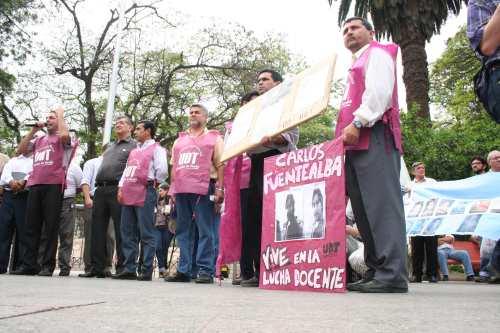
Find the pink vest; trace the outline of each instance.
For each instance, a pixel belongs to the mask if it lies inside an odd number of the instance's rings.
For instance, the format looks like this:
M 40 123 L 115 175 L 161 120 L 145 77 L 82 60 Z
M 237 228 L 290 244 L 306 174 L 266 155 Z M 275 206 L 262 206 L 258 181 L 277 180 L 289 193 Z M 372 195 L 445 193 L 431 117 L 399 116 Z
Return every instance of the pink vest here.
M 342 101 L 336 127 L 335 137 L 341 136 L 344 128 L 351 124 L 354 119 L 353 113 L 358 109 L 362 102 L 362 97 L 365 90 L 365 68 L 371 52 L 374 48 L 378 48 L 388 53 L 394 61 L 395 67 L 398 48 L 397 44 L 391 44 L 383 45 L 373 40 L 367 50 L 353 63 L 350 69 L 348 79 L 347 93 Z M 384 114 L 382 118 L 383 123 L 387 125 L 390 132 L 393 138 L 397 149 L 402 153 L 401 131 L 400 126 L 399 111 L 397 89 L 397 81 L 393 89 L 392 105 Z M 345 150 L 365 150 L 369 148 L 371 129 L 368 127 L 362 127 L 360 133 L 359 142 L 354 145 L 345 145 Z
M 170 189 L 169 194 L 186 193 L 192 193 L 204 195 L 208 194 L 210 178 L 210 170 L 212 163 L 212 159 L 216 140 L 219 136 L 219 132 L 214 130 L 209 130 L 208 132 L 197 137 L 192 137 L 186 132 L 179 133 L 179 137 L 173 148 L 173 169 L 175 174 L 174 179 L 174 183 Z
M 27 186 L 31 186 L 41 184 L 65 184 L 65 172 L 67 165 L 64 164 L 64 157 L 65 149 L 60 140 L 60 136 L 53 134 L 55 135 L 47 135 L 36 139 L 33 148 L 33 170 L 28 180 Z
M 130 152 L 123 174 L 123 181 L 121 189 L 122 191 L 122 202 L 124 205 L 131 206 L 143 207 L 145 200 L 147 187 L 149 168 L 152 161 L 154 152 L 157 146 L 157 142 L 144 149 L 136 148 Z

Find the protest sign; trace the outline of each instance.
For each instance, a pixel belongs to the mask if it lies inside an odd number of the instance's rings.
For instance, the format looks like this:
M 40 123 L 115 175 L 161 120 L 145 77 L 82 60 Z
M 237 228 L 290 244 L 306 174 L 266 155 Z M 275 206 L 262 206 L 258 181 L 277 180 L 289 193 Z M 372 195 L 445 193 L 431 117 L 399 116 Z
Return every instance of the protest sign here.
M 488 173 L 460 180 L 432 183 L 414 187 L 410 198 L 405 199 L 406 228 L 408 236 L 427 236 L 449 234 L 472 234 L 495 240 L 500 238 L 500 172 L 488 172 Z
M 346 279 L 345 266 L 345 191 L 342 141 L 338 139 L 299 150 L 267 158 L 264 163 L 264 190 L 260 277 L 260 287 L 265 289 L 331 292 L 341 292 L 345 290 Z
M 229 137 L 225 144 L 224 150 L 221 160 L 225 161 L 246 151 L 258 145 L 264 136 L 274 136 L 298 125 L 320 114 L 328 105 L 335 65 L 336 55 L 332 55 L 318 64 L 302 72 L 293 78 L 285 81 L 262 95 L 241 107 L 236 116 L 233 124 L 233 128 Z

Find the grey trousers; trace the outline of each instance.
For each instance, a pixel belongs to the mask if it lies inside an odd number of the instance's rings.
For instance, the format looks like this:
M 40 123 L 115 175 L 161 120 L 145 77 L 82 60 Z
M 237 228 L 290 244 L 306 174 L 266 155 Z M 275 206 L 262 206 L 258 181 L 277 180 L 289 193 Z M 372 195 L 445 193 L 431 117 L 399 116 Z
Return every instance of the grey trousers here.
M 92 218 L 92 208 L 84 208 L 83 216 L 84 222 L 84 253 L 83 260 L 85 268 L 84 269 L 87 273 L 92 271 L 91 258 L 91 252 Z M 104 270 L 111 272 L 113 258 L 115 246 L 115 240 L 114 225 L 113 223 L 109 223 L 106 239 L 106 269 Z
M 74 205 L 74 198 L 64 198 L 61 211 L 61 217 L 59 227 L 59 236 L 58 259 L 58 265 L 61 271 L 65 271 L 63 270 L 69 271 L 71 268 L 71 261 L 72 257 L 73 243 L 75 227 L 75 217 L 73 203 Z
M 406 265 L 407 253 L 405 230 L 405 222 L 402 195 L 399 178 L 400 170 L 400 155 L 394 144 L 392 138 L 381 121 L 372 127 L 369 149 L 356 151 L 352 150 L 346 152 L 346 185 L 348 194 L 350 198 L 358 229 L 363 240 L 365 251 L 365 262 L 369 269 L 366 276 L 397 287 L 403 287 L 407 285 L 407 272 Z

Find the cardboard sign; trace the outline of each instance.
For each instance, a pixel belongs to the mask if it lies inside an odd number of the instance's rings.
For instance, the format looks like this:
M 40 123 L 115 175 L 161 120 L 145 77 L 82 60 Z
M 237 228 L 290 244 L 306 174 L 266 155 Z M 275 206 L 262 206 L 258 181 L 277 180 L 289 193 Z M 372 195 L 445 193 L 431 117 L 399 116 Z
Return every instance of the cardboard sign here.
M 264 166 L 264 189 L 260 277 L 260 287 L 264 289 L 316 291 L 321 292 L 344 292 L 346 283 L 345 265 L 346 259 L 345 250 L 345 193 L 343 153 L 342 140 L 335 140 L 265 159 Z
M 336 59 L 336 54 L 320 63 L 302 72 L 292 79 L 287 80 L 240 108 L 233 124 L 233 129 L 225 145 L 221 160 L 225 161 L 259 145 L 261 139 L 265 136 L 274 136 L 298 125 L 320 114 L 328 105 Z

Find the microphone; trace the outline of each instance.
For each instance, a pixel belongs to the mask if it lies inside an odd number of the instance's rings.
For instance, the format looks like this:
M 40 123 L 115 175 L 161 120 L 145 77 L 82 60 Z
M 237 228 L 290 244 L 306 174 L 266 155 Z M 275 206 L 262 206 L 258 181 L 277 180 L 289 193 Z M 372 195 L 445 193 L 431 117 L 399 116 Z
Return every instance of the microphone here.
M 28 127 L 37 127 L 42 128 L 47 126 L 47 123 L 45 122 L 36 122 L 34 123 L 26 123 L 25 126 Z

